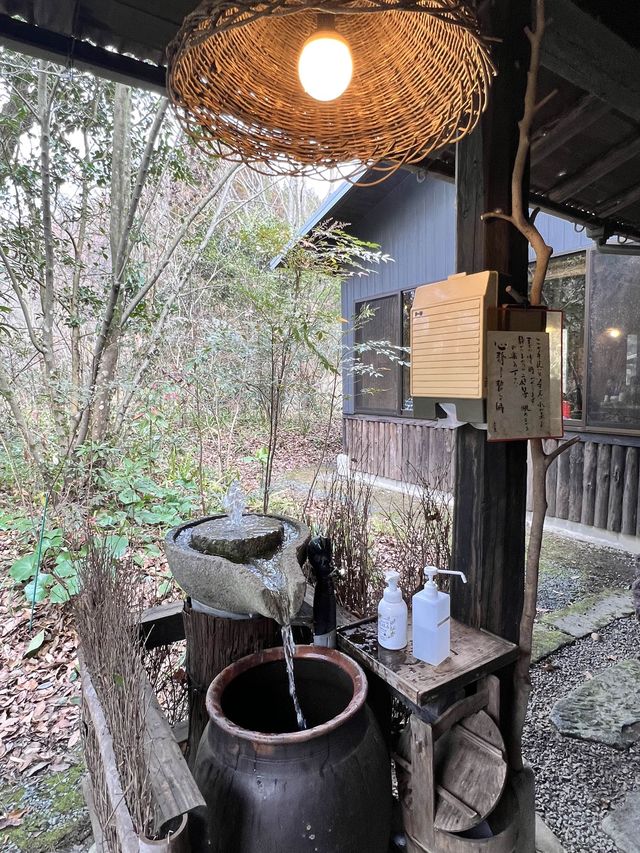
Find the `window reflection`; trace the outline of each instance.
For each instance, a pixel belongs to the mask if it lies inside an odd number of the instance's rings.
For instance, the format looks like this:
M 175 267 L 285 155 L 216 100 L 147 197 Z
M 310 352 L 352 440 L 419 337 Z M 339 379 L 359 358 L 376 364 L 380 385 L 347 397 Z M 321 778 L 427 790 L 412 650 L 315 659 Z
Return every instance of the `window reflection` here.
M 563 415 L 565 419 L 581 420 L 583 416 L 584 378 L 584 334 L 586 278 L 586 252 L 580 252 L 551 259 L 544 287 L 544 297 L 548 307 L 563 310 L 563 361 L 562 365 Z
M 637 363 L 640 328 L 640 258 L 627 256 L 605 255 L 594 252 L 590 254 L 589 365 L 589 393 L 587 414 L 589 425 L 625 429 L 638 429 L 640 425 L 640 380 Z
M 409 413 L 413 411 L 413 400 L 410 393 L 410 338 L 411 310 L 415 295 L 415 288 L 402 292 L 402 346 L 406 348 L 405 361 L 406 362 L 402 368 L 402 411 Z
M 397 295 L 387 297 L 372 299 L 356 305 L 356 322 L 355 339 L 358 346 L 357 367 L 355 378 L 355 402 L 357 411 L 398 414 L 398 347 L 400 334 L 399 305 Z

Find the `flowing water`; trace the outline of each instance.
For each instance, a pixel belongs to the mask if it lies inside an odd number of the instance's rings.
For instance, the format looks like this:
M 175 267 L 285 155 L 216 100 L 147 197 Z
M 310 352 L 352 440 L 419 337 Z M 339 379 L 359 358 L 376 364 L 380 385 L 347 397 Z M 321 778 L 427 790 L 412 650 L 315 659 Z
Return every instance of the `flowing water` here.
M 293 638 L 292 628 L 290 624 L 281 625 L 281 631 L 283 642 L 284 657 L 289 683 L 289 691 L 293 702 L 299 731 L 307 729 L 307 724 L 300 705 L 296 690 L 294 672 L 294 666 L 295 644 Z
M 294 707 L 299 730 L 305 730 L 307 726 L 297 695 L 294 672 L 295 644 L 290 619 L 290 603 L 284 576 L 279 569 L 277 555 L 269 559 L 256 558 L 250 561 L 250 567 L 259 574 L 263 583 L 276 599 L 278 612 L 281 616 L 280 620 L 285 664 L 289 683 L 289 690 Z M 234 480 L 222 502 L 232 524 L 237 527 L 244 524 L 243 514 L 246 508 L 246 501 L 239 482 Z M 285 523 L 285 543 L 295 533 Z
M 222 502 L 231 522 L 235 526 L 240 526 L 243 522 L 243 514 L 246 508 L 246 499 L 238 480 L 234 480 L 229 487 L 227 493 L 224 497 Z
M 277 552 L 269 558 L 252 557 L 244 564 L 244 568 L 255 574 L 273 597 L 282 635 L 284 656 L 289 685 L 289 690 L 294 707 L 299 730 L 307 729 L 307 725 L 297 695 L 294 674 L 294 665 L 295 647 L 291 623 L 291 604 L 286 583 L 286 578 L 280 567 L 280 555 L 283 547 L 295 538 L 297 532 L 293 524 L 283 521 L 284 537 L 283 542 Z M 242 538 L 242 529 L 255 530 L 259 525 L 259 516 L 245 516 L 246 500 L 238 481 L 233 481 L 223 501 L 224 508 L 227 512 L 229 525 L 229 538 Z M 187 527 L 177 536 L 177 542 L 186 548 L 192 547 L 191 540 L 193 530 Z M 219 532 L 224 537 L 222 524 L 218 524 Z

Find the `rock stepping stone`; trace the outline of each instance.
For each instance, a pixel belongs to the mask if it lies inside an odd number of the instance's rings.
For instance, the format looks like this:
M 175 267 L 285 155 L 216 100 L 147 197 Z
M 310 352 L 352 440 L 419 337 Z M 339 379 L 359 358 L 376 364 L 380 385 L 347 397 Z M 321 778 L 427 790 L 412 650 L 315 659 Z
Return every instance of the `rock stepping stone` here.
M 536 853 L 565 853 L 565 851 L 555 835 L 546 824 L 540 815 L 536 813 L 535 820 L 535 845 Z
M 640 789 L 629 793 L 622 804 L 606 816 L 602 822 L 602 830 L 610 836 L 621 853 L 640 853 Z
M 622 750 L 640 739 L 640 659 L 627 659 L 613 665 L 571 691 L 567 696 L 557 701 L 551 710 L 550 718 L 561 734 L 585 740 L 597 742 Z
M 532 654 L 531 663 L 536 663 L 564 646 L 575 641 L 574 637 L 562 631 L 544 624 L 536 623 L 533 629 Z
M 597 595 L 589 596 L 564 609 L 545 614 L 540 621 L 575 638 L 582 638 L 609 624 L 616 619 L 631 615 L 634 610 L 630 591 L 608 589 Z

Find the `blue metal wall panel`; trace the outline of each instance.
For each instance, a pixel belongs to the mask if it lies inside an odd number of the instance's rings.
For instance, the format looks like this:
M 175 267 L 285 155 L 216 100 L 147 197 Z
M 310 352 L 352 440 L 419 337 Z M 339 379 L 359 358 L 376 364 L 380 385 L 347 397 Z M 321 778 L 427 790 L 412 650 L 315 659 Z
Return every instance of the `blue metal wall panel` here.
M 547 244 L 552 247 L 556 255 L 593 248 L 594 242 L 587 237 L 584 229 L 577 230 L 572 222 L 541 212 L 536 219 L 536 224 Z M 529 259 L 534 260 L 533 250 L 529 248 Z
M 351 322 L 355 303 L 365 299 L 446 278 L 455 270 L 455 189 L 454 184 L 429 176 L 419 183 L 415 174 L 409 172 L 400 184 L 362 219 L 347 229 L 361 239 L 378 243 L 384 253 L 390 255 L 393 261 L 379 266 L 368 276 L 349 279 L 343 286 L 342 301 L 343 317 Z M 343 379 L 344 413 L 353 413 L 353 374 L 346 368 Z M 347 354 L 353 344 L 353 333 L 349 330 L 344 338 Z

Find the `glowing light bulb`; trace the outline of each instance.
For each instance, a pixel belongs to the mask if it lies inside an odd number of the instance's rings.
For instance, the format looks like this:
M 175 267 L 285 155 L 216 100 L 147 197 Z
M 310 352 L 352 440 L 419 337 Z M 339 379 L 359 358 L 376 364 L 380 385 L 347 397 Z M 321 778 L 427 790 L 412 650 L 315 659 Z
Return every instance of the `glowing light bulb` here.
M 622 336 L 622 331 L 618 328 L 612 327 L 607 329 L 606 330 L 606 334 L 610 337 L 616 339 Z
M 336 99 L 346 91 L 352 79 L 353 63 L 349 43 L 333 29 L 320 29 L 305 42 L 298 61 L 298 75 L 305 92 L 318 101 L 328 102 Z

